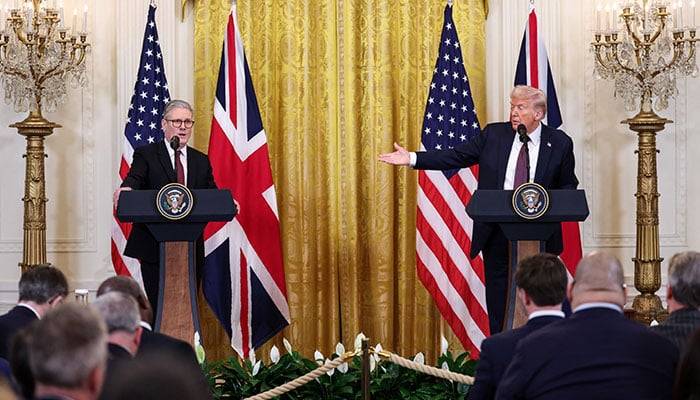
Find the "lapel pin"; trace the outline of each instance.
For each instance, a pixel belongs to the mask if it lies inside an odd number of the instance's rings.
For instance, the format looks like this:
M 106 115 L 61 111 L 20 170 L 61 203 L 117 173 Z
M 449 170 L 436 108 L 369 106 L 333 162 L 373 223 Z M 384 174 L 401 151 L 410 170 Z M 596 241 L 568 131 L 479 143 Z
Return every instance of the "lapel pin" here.
M 547 146 L 550 147 L 552 147 L 551 142 L 547 142 Z

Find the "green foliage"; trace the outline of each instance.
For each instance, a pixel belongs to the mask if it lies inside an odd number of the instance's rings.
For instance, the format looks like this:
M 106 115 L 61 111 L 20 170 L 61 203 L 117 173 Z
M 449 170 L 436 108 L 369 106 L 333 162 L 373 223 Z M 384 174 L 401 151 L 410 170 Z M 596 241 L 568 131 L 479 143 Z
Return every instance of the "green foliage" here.
M 238 399 L 253 396 L 293 380 L 310 372 L 319 367 L 318 362 L 301 357 L 295 350 L 280 357 L 278 362 L 265 365 L 259 361 L 254 364 L 249 360 L 242 361 L 233 357 L 208 364 L 204 362 L 203 367 L 208 376 L 214 397 L 218 399 Z M 379 360 L 371 374 L 370 397 L 385 400 L 423 399 L 461 400 L 465 399 L 469 389 L 469 385 L 449 381 L 403 367 L 388 361 Z M 282 400 L 301 399 L 340 399 L 357 400 L 361 399 L 361 361 L 359 356 L 355 356 L 348 364 L 346 373 L 336 369 L 277 398 Z M 439 357 L 438 367 L 447 368 L 453 372 L 473 376 L 477 362 L 469 358 L 469 353 L 464 353 L 455 358 L 449 351 Z M 331 358 L 336 358 L 338 354 L 333 354 Z

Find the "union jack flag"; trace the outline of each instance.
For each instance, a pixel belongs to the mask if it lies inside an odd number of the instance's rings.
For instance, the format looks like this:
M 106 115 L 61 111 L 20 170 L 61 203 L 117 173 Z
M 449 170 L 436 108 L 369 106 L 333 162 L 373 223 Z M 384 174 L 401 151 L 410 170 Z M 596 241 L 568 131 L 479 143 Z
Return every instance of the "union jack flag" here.
M 545 45 L 538 31 L 537 17 L 533 5 L 531 7 L 520 50 L 515 79 L 515 85 L 527 85 L 541 89 L 547 96 L 547 113 L 543 123 L 556 129 L 563 123 Z M 578 222 L 562 222 L 562 233 L 564 249 L 560 257 L 566 266 L 571 280 L 575 274 L 575 269 L 582 256 L 582 246 Z
M 134 149 L 142 145 L 161 141 L 164 136 L 161 126 L 162 112 L 165 105 L 170 99 L 169 93 L 155 19 L 156 6 L 152 3 L 149 8 L 143 41 L 138 73 L 127 116 L 123 140 L 122 153 L 119 169 L 119 180 L 120 184 L 128 174 L 133 157 Z M 131 229 L 131 223 L 122 223 L 113 214 L 111 241 L 111 253 L 113 266 L 117 274 L 130 276 L 136 280 L 143 286 L 139 260 L 122 255 Z
M 478 357 L 481 342 L 489 333 L 489 324 L 486 309 L 484 268 L 481 256 L 470 260 L 468 256 L 471 244 L 472 221 L 465 212 L 465 207 L 477 186 L 478 166 L 464 169 L 445 171 L 419 170 L 419 182 L 417 222 L 417 267 L 419 277 L 434 299 L 439 310 L 465 348 Z M 462 56 L 460 44 L 452 16 L 452 7 L 447 5 L 444 12 L 444 22 L 438 56 L 429 92 L 422 130 L 421 150 L 447 149 L 469 140 L 480 132 L 480 126 L 478 121 Z
M 205 263 L 203 281 L 203 292 L 209 304 L 231 338 L 231 346 L 242 357 L 249 357 L 251 352 L 289 324 L 290 319 L 286 293 L 277 205 L 268 152 L 267 141 L 243 48 L 243 43 L 237 28 L 234 5 L 228 19 L 219 72 L 209 150 L 214 176 L 219 188 L 231 190 L 241 207 L 241 212 L 231 222 L 209 223 L 205 229 Z

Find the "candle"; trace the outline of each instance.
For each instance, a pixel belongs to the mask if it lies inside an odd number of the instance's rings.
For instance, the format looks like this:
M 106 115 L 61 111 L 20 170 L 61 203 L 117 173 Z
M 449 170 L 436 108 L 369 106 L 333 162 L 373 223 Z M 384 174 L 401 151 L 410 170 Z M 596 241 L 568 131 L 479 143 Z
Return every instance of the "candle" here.
M 601 24 L 600 20 L 601 16 L 600 17 L 602 7 L 600 3 L 597 6 L 597 14 L 596 12 L 597 18 L 597 31 L 600 31 L 601 29 Z
M 678 2 L 679 20 L 679 27 L 682 28 L 683 28 L 683 7 L 682 0 L 679 0 Z
M 691 8 L 690 12 L 691 16 L 691 28 L 695 29 L 695 0 L 692 0 L 690 3 L 690 8 Z
M 605 9 L 606 14 L 605 15 L 605 31 L 610 30 L 610 5 L 608 4 L 606 4 Z
M 73 17 L 72 34 L 75 35 L 77 30 L 77 17 L 78 11 L 76 7 L 74 10 Z
M 59 4 L 59 15 L 60 25 L 60 29 L 65 29 L 64 16 L 63 1 L 60 1 Z
M 617 8 L 617 4 L 618 3 L 614 2 L 612 8 L 612 16 L 613 18 L 612 23 L 613 31 L 617 31 L 617 21 L 618 17 Z
M 86 33 L 87 31 L 87 18 L 88 8 L 87 4 L 85 4 L 83 10 L 83 17 L 82 32 Z

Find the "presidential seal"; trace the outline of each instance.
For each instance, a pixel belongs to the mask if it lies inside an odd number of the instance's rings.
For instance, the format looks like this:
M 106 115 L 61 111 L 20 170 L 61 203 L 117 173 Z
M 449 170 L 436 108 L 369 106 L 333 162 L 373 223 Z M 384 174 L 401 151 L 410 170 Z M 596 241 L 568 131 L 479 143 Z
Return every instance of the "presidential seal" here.
M 547 192 L 541 185 L 531 182 L 523 184 L 514 190 L 512 200 L 513 208 L 516 214 L 525 219 L 536 219 L 541 217 L 546 212 L 549 205 L 549 197 Z
M 170 220 L 178 220 L 186 217 L 191 211 L 193 204 L 193 196 L 189 189 L 184 185 L 177 183 L 171 183 L 162 187 L 159 191 L 156 197 L 156 207 L 162 216 Z

